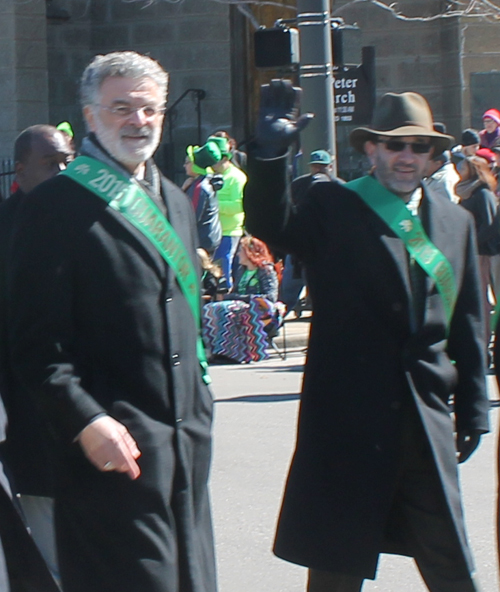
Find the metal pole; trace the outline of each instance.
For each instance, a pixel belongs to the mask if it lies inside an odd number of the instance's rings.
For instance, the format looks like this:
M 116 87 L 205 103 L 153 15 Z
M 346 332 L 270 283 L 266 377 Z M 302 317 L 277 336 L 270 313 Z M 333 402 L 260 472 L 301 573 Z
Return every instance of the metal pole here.
M 310 152 L 317 149 L 327 150 L 332 156 L 335 175 L 337 168 L 335 130 L 332 61 L 332 45 L 331 36 L 329 0 L 297 0 L 299 37 L 301 57 L 300 70 L 300 84 L 303 90 L 302 113 L 311 112 L 316 116 L 301 135 L 301 141 L 303 156 L 300 160 L 301 172 L 305 173 Z

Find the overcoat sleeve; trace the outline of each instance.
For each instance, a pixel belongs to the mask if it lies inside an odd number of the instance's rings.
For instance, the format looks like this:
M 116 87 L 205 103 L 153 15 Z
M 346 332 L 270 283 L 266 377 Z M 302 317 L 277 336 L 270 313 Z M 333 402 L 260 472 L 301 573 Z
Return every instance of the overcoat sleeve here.
M 248 156 L 248 181 L 244 192 L 245 226 L 248 231 L 275 249 L 298 255 L 301 259 L 306 256 L 315 257 L 315 252 L 322 248 L 322 232 L 329 230 L 324 228 L 324 214 L 323 201 L 333 199 L 336 195 L 353 193 L 349 190 L 344 188 L 338 183 L 320 183 L 312 184 L 300 206 L 295 207 L 291 200 L 288 160 L 288 155 L 268 160 Z
M 248 231 L 272 247 L 294 253 L 303 255 L 305 251 L 311 249 L 314 243 L 314 225 L 309 223 L 309 216 L 303 215 L 299 218 L 292 204 L 290 189 L 288 165 L 288 155 L 272 159 L 266 160 L 255 158 L 249 155 L 248 162 L 248 180 L 244 193 L 245 225 Z
M 78 294 L 74 255 L 79 239 L 77 224 L 63 200 L 56 200 L 35 190 L 25 201 L 17 219 L 7 271 L 8 279 L 9 337 L 13 369 L 19 380 L 29 391 L 37 405 L 42 408 L 54 431 L 60 437 L 71 442 L 93 418 L 105 411 L 81 385 L 79 370 L 75 362 L 75 321 L 72 313 Z
M 485 350 L 483 324 L 482 302 L 477 288 L 480 284 L 477 265 L 477 253 L 474 222 L 470 216 L 468 230 L 466 238 L 465 266 L 461 284 L 458 288 L 458 296 L 450 327 L 447 350 L 450 359 L 454 361 L 458 374 L 458 384 L 454 392 L 455 406 L 456 431 L 475 430 L 485 433 L 489 431 L 488 414 L 490 404 L 485 392 L 485 366 L 484 362 Z

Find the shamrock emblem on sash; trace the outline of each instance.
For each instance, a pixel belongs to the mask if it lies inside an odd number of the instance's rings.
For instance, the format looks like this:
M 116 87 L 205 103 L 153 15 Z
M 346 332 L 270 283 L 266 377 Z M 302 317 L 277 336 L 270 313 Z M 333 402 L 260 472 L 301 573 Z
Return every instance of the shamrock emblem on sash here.
M 399 224 L 400 228 L 406 233 L 408 233 L 412 231 L 413 227 L 413 222 L 410 220 L 402 220 Z

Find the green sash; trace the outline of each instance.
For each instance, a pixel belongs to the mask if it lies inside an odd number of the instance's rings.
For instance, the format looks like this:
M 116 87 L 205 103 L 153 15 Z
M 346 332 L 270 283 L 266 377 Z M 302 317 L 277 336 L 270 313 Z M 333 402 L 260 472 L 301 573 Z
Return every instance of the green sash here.
M 412 216 L 405 204 L 400 198 L 381 185 L 377 180 L 370 176 L 366 176 L 348 183 L 346 187 L 356 192 L 359 196 L 393 231 L 404 243 L 407 250 L 426 273 L 430 277 L 434 280 L 443 302 L 448 325 L 450 325 L 457 297 L 457 290 L 453 268 L 445 256 L 431 241 L 427 235 L 418 216 Z
M 495 308 L 490 316 L 490 332 L 495 333 L 499 318 L 500 314 L 500 297 L 496 302 Z
M 199 279 L 191 260 L 181 240 L 169 222 L 154 202 L 140 186 L 101 161 L 85 156 L 79 156 L 61 173 L 68 176 L 102 199 L 114 210 L 118 212 L 144 235 L 153 245 L 174 272 L 181 290 L 186 298 L 197 327 L 201 327 L 200 310 L 200 294 Z M 211 382 L 203 343 L 200 335 L 197 337 L 197 356 L 201 366 L 203 379 L 207 385 Z

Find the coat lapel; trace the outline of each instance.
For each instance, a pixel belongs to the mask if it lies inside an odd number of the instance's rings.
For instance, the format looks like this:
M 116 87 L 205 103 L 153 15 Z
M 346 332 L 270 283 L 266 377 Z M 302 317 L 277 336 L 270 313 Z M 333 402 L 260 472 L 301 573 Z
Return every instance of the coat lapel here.
M 185 209 L 176 197 L 172 188 L 167 180 L 162 177 L 161 184 L 162 196 L 165 202 L 167 209 L 167 218 L 179 237 L 186 247 L 186 251 L 190 252 L 189 245 L 190 236 L 189 231 L 189 225 L 186 220 Z M 137 241 L 141 244 L 151 257 L 154 264 L 162 278 L 166 277 L 167 285 L 167 290 L 172 289 L 175 281 L 175 274 L 168 272 L 168 268 L 164 260 L 153 244 L 149 240 L 146 236 L 125 219 L 121 214 L 107 207 L 106 211 L 127 230 L 132 234 Z
M 167 208 L 167 216 L 170 223 L 178 235 L 189 253 L 189 234 L 185 234 L 188 229 L 188 224 L 186 224 L 185 215 L 182 210 L 181 205 L 175 196 L 167 180 L 163 176 L 161 180 L 162 195 Z M 169 272 L 168 277 L 168 290 L 172 289 L 175 281 L 175 274 Z
M 111 216 L 135 238 L 147 252 L 151 259 L 160 276 L 165 277 L 165 262 L 155 247 L 144 234 L 129 222 L 126 219 L 123 215 L 109 207 L 107 207 L 106 212 Z
M 393 277 L 404 291 L 407 300 L 409 320 L 411 324 L 412 306 L 413 299 L 410 276 L 408 253 L 404 244 L 375 212 L 371 211 L 367 220 L 369 229 L 378 237 L 380 242 L 389 255 L 391 260 L 394 264 L 393 271 Z M 449 260 L 454 257 L 450 249 L 454 243 L 454 238 L 450 226 L 447 222 L 447 209 L 443 203 L 424 188 L 419 214 L 426 233 L 431 241 Z M 435 280 L 420 270 L 425 276 L 425 299 L 435 290 Z
M 381 235 L 381 241 L 391 257 L 395 265 L 395 271 L 399 281 L 400 281 L 409 301 L 411 301 L 411 285 L 409 277 L 409 263 L 407 250 L 403 242 L 396 236 L 391 233 Z
M 410 323 L 412 300 L 411 286 L 409 272 L 409 261 L 407 251 L 404 244 L 394 233 L 384 221 L 360 199 L 361 205 L 365 211 L 365 221 L 363 225 L 372 234 L 372 238 L 378 242 L 383 250 L 390 257 L 380 260 L 376 250 L 369 254 L 377 258 L 377 266 L 381 264 L 384 272 L 379 275 L 384 278 L 384 284 L 390 277 L 391 294 L 393 298 L 402 298 L 405 306 L 408 311 L 408 322 Z M 386 293 L 387 286 L 382 286 L 384 295 Z M 387 304 L 391 306 L 391 299 L 389 298 Z
M 452 227 L 447 223 L 447 212 L 440 199 L 436 199 L 431 193 L 424 188 L 424 195 L 421 206 L 420 215 L 424 228 L 431 242 L 450 260 L 451 253 L 447 252 L 455 241 L 452 231 Z M 434 288 L 435 284 L 435 280 L 428 276 L 426 277 L 427 296 Z
M 454 238 L 450 226 L 447 222 L 447 209 L 443 203 L 424 188 L 424 192 L 419 212 L 424 228 L 430 240 L 448 259 L 453 258 L 453 254 L 450 249 L 454 243 Z M 394 264 L 394 276 L 396 280 L 402 287 L 407 297 L 409 317 L 411 317 L 411 310 L 413 298 L 410 279 L 408 254 L 405 245 L 375 213 L 371 212 L 376 219 L 371 221 L 369 226 L 378 236 L 382 245 L 386 250 Z M 425 298 L 429 296 L 435 288 L 435 280 L 430 277 L 422 270 L 425 275 Z

